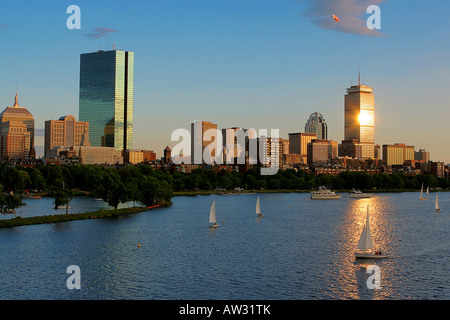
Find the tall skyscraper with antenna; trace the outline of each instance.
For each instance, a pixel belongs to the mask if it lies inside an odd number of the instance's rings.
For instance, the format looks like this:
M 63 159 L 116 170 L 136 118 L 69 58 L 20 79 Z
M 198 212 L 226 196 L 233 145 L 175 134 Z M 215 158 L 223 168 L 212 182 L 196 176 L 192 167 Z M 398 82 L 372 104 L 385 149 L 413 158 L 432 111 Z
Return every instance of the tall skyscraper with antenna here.
M 350 86 L 347 90 L 345 97 L 345 106 L 344 119 L 345 123 L 344 138 L 345 141 L 352 141 L 356 140 L 360 147 L 360 153 L 359 157 L 362 159 L 374 158 L 374 137 L 375 119 L 374 115 L 375 109 L 374 96 L 372 87 L 361 85 L 360 72 L 358 75 L 358 85 L 354 86 Z

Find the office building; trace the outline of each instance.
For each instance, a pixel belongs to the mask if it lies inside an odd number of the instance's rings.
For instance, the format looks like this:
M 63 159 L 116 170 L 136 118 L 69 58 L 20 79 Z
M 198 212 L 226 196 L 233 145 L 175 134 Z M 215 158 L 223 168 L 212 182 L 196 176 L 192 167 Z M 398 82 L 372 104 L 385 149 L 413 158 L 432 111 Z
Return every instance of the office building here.
M 79 120 L 89 122 L 89 130 L 90 142 L 92 146 L 100 146 L 111 147 L 121 150 L 132 149 L 133 143 L 133 111 L 134 77 L 134 53 L 128 51 L 116 50 L 104 51 L 100 50 L 96 52 L 81 54 L 80 59 L 80 81 L 79 104 Z
M 211 164 L 214 160 L 217 154 L 222 152 L 221 148 L 217 151 L 217 145 L 221 146 L 222 141 L 219 142 L 217 139 L 217 125 L 210 122 L 197 120 L 191 123 L 191 164 L 202 164 L 206 163 Z M 205 155 L 205 148 L 206 150 L 206 155 L 210 158 L 205 160 L 203 156 Z
M 416 160 L 426 162 L 430 161 L 430 152 L 428 152 L 424 149 L 419 149 L 419 151 L 415 151 L 414 154 L 414 160 Z
M 350 141 L 351 140 L 356 139 L 358 144 L 361 146 L 361 152 L 360 159 L 374 158 L 374 126 L 375 122 L 374 115 L 375 108 L 374 99 L 373 88 L 359 84 L 346 89 L 347 91 L 344 101 L 345 107 L 345 112 L 344 116 L 345 120 L 344 140 Z M 348 157 L 352 155 L 344 155 Z
M 156 153 L 152 150 L 130 149 L 123 151 L 123 155 L 124 159 L 123 158 L 124 163 L 136 164 L 143 163 L 155 163 L 156 161 Z
M 48 152 L 55 147 L 60 147 L 67 146 L 65 147 L 82 146 L 90 146 L 89 137 L 89 123 L 85 121 L 76 121 L 74 116 L 70 115 L 60 117 L 58 120 L 49 120 L 45 121 L 44 158 L 47 158 Z
M 358 139 L 353 139 L 349 140 L 342 140 L 342 144 L 339 144 L 338 153 L 339 157 L 349 157 L 355 159 L 362 159 L 362 146 L 359 142 Z
M 403 165 L 404 162 L 408 160 L 414 160 L 414 146 L 409 146 L 402 143 L 396 143 L 392 145 L 382 145 L 383 151 L 383 159 L 387 166 L 398 165 Z
M 289 153 L 292 154 L 300 154 L 301 158 L 301 163 L 307 163 L 307 155 L 308 151 L 307 147 L 309 142 L 310 142 L 314 139 L 317 139 L 317 133 L 289 133 Z
M 85 146 L 81 146 L 73 149 L 78 153 L 77 155 L 81 164 L 87 164 L 110 165 L 119 165 L 123 164 L 123 151 L 112 147 L 105 147 Z
M 307 155 L 307 160 L 308 164 L 320 163 L 327 162 L 333 159 L 337 158 L 337 142 L 333 141 L 329 141 L 325 139 L 313 139 L 307 146 L 308 150 Z
M 31 113 L 25 107 L 21 107 L 18 102 L 18 96 L 16 93 L 14 106 L 8 106 L 0 115 L 0 133 L 1 137 L 0 146 L 0 154 L 2 158 L 11 159 L 35 159 L 34 138 L 34 119 Z
M 258 158 L 257 153 L 256 138 L 256 130 L 252 129 L 248 129 L 236 127 L 222 129 L 223 149 L 223 164 L 235 164 L 256 163 Z M 251 155 L 250 146 L 254 147 L 252 148 L 253 155 Z
M 316 133 L 318 139 L 328 139 L 327 136 L 327 129 L 328 131 L 327 124 L 322 116 L 323 115 L 317 112 L 313 112 L 310 116 L 305 125 L 305 132 L 308 133 Z

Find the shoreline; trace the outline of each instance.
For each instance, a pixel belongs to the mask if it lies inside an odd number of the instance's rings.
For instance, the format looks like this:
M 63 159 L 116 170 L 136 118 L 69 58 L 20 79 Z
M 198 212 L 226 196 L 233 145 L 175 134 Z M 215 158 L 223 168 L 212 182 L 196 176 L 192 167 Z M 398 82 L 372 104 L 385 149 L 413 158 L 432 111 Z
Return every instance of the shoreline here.
M 233 195 L 246 194 L 269 193 L 310 193 L 312 190 L 246 190 L 239 193 L 228 191 L 222 191 L 200 190 L 198 191 L 180 191 L 174 192 L 174 196 L 186 196 L 209 195 Z M 392 193 L 415 192 L 419 193 L 421 190 L 409 189 L 361 189 L 359 190 L 365 193 Z M 345 189 L 332 189 L 337 193 L 349 193 L 352 191 Z M 443 189 L 441 190 L 434 190 L 429 192 L 433 193 L 438 192 L 449 192 L 450 190 Z
M 33 225 L 55 223 L 82 220 L 108 218 L 117 217 L 125 215 L 134 214 L 148 211 L 159 208 L 170 206 L 171 202 L 166 202 L 150 207 L 146 207 L 140 206 L 128 208 L 101 210 L 90 212 L 63 214 L 59 214 L 40 216 L 21 218 L 23 217 L 17 217 L 9 219 L 0 220 L 0 228 L 9 228 L 13 227 Z

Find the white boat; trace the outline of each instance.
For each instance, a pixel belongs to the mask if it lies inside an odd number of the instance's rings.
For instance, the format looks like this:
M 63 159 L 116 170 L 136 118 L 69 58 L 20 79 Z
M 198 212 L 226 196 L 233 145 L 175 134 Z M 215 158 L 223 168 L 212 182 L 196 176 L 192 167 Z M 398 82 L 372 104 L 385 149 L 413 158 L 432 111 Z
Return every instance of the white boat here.
M 330 190 L 323 186 L 321 186 L 315 191 L 311 191 L 311 199 L 323 200 L 338 199 L 339 199 L 341 195 L 337 194 L 333 191 Z
M 429 196 L 429 185 L 427 188 L 426 194 Z
M 423 193 L 423 184 L 422 182 L 421 192 L 420 193 L 419 200 L 429 200 L 426 198 L 424 198 Z
M 374 248 L 370 230 L 369 217 L 369 204 L 367 207 L 367 211 L 366 224 L 365 224 L 355 252 L 355 258 L 378 259 L 387 258 L 387 255 L 382 254 L 381 250 L 375 251 L 373 250 Z
M 210 225 L 210 228 L 216 228 L 220 226 L 216 223 L 216 216 L 215 203 L 215 199 L 213 202 L 210 210 L 209 223 L 213 223 L 214 224 Z
M 258 196 L 256 204 L 256 214 L 257 214 L 259 218 L 263 217 L 263 214 L 261 214 L 260 204 L 260 200 L 259 196 Z
M 364 193 L 359 190 L 353 188 L 350 194 L 350 198 L 370 198 L 371 196 L 370 194 Z
M 436 194 L 435 205 L 436 212 L 439 212 L 440 210 L 439 202 L 438 198 L 438 194 Z

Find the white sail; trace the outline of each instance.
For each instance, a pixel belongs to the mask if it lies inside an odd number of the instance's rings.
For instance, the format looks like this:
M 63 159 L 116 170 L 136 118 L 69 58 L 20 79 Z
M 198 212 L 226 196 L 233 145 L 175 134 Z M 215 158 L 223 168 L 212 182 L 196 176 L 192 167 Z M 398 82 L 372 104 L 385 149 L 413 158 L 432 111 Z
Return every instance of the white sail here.
M 215 204 L 215 200 L 214 200 L 211 207 L 210 212 L 209 222 L 212 223 L 216 223 L 216 217 Z
M 438 194 L 436 194 L 435 207 L 436 210 L 440 210 L 438 196 Z
M 359 241 L 357 247 L 358 250 L 365 251 L 372 249 L 373 249 L 373 244 L 370 230 L 369 219 L 369 205 L 367 208 L 367 212 L 366 223 L 364 227 Z
M 256 214 L 260 214 L 261 213 L 260 206 L 260 200 L 258 195 L 256 206 Z
M 419 199 L 423 199 L 423 183 L 422 183 L 420 195 Z
M 428 196 L 429 194 L 429 185 L 427 188 L 426 194 L 427 193 Z

